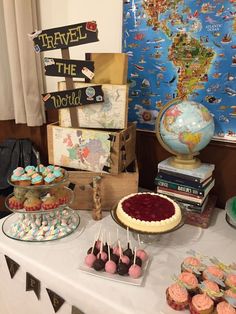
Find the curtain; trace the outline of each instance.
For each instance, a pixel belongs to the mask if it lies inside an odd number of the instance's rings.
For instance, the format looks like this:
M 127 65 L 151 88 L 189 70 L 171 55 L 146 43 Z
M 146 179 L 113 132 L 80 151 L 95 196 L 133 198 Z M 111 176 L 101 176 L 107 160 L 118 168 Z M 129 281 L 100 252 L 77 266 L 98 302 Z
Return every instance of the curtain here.
M 35 53 L 33 47 L 33 42 L 28 38 L 28 34 L 37 29 L 37 11 L 36 4 L 37 0 L 0 0 L 0 54 L 0 120 L 6 120 L 15 119 L 15 123 L 25 123 L 29 126 L 41 126 L 45 121 L 45 116 L 43 104 L 41 97 L 43 90 L 43 86 L 41 65 L 40 56 Z

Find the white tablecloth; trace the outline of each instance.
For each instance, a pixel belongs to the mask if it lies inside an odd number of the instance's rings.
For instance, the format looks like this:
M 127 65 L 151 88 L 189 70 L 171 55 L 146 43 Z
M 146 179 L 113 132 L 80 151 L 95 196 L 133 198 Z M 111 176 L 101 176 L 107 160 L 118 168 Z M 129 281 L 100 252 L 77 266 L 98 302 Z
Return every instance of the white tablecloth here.
M 80 212 L 81 223 L 77 231 L 72 235 L 60 240 L 44 243 L 29 243 L 13 240 L 0 233 L 0 314 L 50 314 L 54 312 L 45 288 L 49 288 L 64 298 L 66 301 L 57 313 L 62 314 L 70 314 L 72 304 L 87 314 L 110 313 L 114 314 L 119 313 L 166 314 L 177 313 L 166 305 L 165 290 L 172 281 L 171 276 L 179 273 L 182 260 L 187 256 L 186 251 L 192 249 L 209 256 L 215 256 L 224 262 L 229 264 L 236 261 L 235 248 L 235 240 L 236 231 L 226 223 L 224 210 L 216 210 L 209 229 L 204 229 L 187 225 L 172 233 L 162 235 L 160 240 L 154 244 L 149 245 L 145 248 L 151 255 L 151 261 L 146 273 L 145 279 L 142 286 L 136 286 L 120 283 L 89 275 L 78 269 L 83 262 L 87 250 L 92 244 L 95 235 L 102 224 L 103 229 L 111 232 L 111 239 L 116 240 L 117 226 L 108 213 L 103 220 L 98 222 L 92 221 L 90 212 Z M 39 301 L 33 291 L 25 291 L 26 280 L 25 279 L 27 271 L 41 281 L 41 298 Z M 13 279 L 11 279 L 6 264 L 4 253 L 19 264 L 20 268 Z M 124 246 L 126 240 L 126 231 L 118 226 L 121 240 Z

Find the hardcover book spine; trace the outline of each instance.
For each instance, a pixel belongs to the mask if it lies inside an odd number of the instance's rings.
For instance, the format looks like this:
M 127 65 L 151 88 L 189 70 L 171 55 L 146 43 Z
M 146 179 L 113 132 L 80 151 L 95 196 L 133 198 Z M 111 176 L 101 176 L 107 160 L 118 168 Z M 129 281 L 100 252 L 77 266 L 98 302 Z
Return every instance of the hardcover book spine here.
M 186 186 L 197 189 L 203 189 L 211 179 L 212 177 L 207 178 L 206 180 L 201 183 L 196 182 L 194 181 L 183 179 L 183 178 L 172 175 L 170 175 L 164 172 L 160 171 L 159 171 L 157 175 L 156 180 L 161 179 L 167 181 L 174 182 L 174 183 Z
M 173 183 L 175 182 L 170 182 L 158 179 L 156 179 L 155 182 L 159 187 L 163 187 L 174 190 L 175 191 L 186 193 L 197 197 L 198 196 L 204 196 L 205 192 L 204 189 L 198 189 L 191 187 L 179 184 Z
M 184 180 L 188 180 L 193 182 L 202 183 L 204 180 L 198 177 L 190 176 L 182 173 L 170 171 L 168 170 L 158 168 L 159 170 L 157 171 L 162 171 L 160 172 L 164 173 L 168 175 L 174 176 L 178 178 L 180 178 Z
M 192 202 L 194 204 L 202 205 L 202 202 L 203 204 L 205 198 L 200 198 L 194 197 L 187 195 L 175 192 L 172 192 L 174 191 L 169 189 L 162 187 L 163 188 L 157 187 L 157 192 L 161 194 L 167 195 L 175 198 L 180 201 L 182 201 L 184 200 Z

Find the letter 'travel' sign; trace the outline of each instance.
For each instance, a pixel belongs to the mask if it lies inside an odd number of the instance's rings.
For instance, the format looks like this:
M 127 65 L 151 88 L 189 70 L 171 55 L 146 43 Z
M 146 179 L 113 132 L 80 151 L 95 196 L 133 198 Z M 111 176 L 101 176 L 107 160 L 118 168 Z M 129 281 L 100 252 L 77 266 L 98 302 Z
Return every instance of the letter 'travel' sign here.
M 68 59 L 70 60 L 51 58 L 45 57 L 44 60 L 45 71 L 45 75 L 50 76 L 71 77 L 75 77 L 89 79 L 91 80 L 94 76 L 94 62 L 92 61 L 84 61 L 76 60 Z
M 28 36 L 33 40 L 34 44 L 34 48 L 36 52 L 40 52 L 45 51 L 57 49 L 64 49 L 73 46 L 81 45 L 98 41 L 98 34 L 97 25 L 95 21 L 86 22 L 67 26 L 60 27 L 44 30 L 36 31 Z
M 81 88 L 71 90 L 61 91 L 50 93 L 43 94 L 43 100 L 45 104 L 45 108 L 48 109 L 61 109 L 75 107 L 79 106 L 92 104 L 104 102 L 104 94 L 102 90 L 102 85 L 95 85 L 97 86 L 92 86 Z

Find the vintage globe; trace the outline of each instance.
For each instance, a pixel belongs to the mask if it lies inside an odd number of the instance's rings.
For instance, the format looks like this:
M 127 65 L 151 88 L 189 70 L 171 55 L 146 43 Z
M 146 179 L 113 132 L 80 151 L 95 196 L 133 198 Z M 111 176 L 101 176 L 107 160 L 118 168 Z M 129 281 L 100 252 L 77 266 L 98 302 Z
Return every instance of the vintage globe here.
M 206 107 L 196 102 L 184 100 L 179 100 L 175 100 L 170 102 L 162 108 L 157 119 L 157 136 L 163 147 L 176 156 L 172 163 L 177 167 L 184 168 L 194 168 L 199 166 L 200 161 L 193 157 L 198 154 L 200 150 L 207 146 L 214 134 L 214 121 L 212 115 Z

